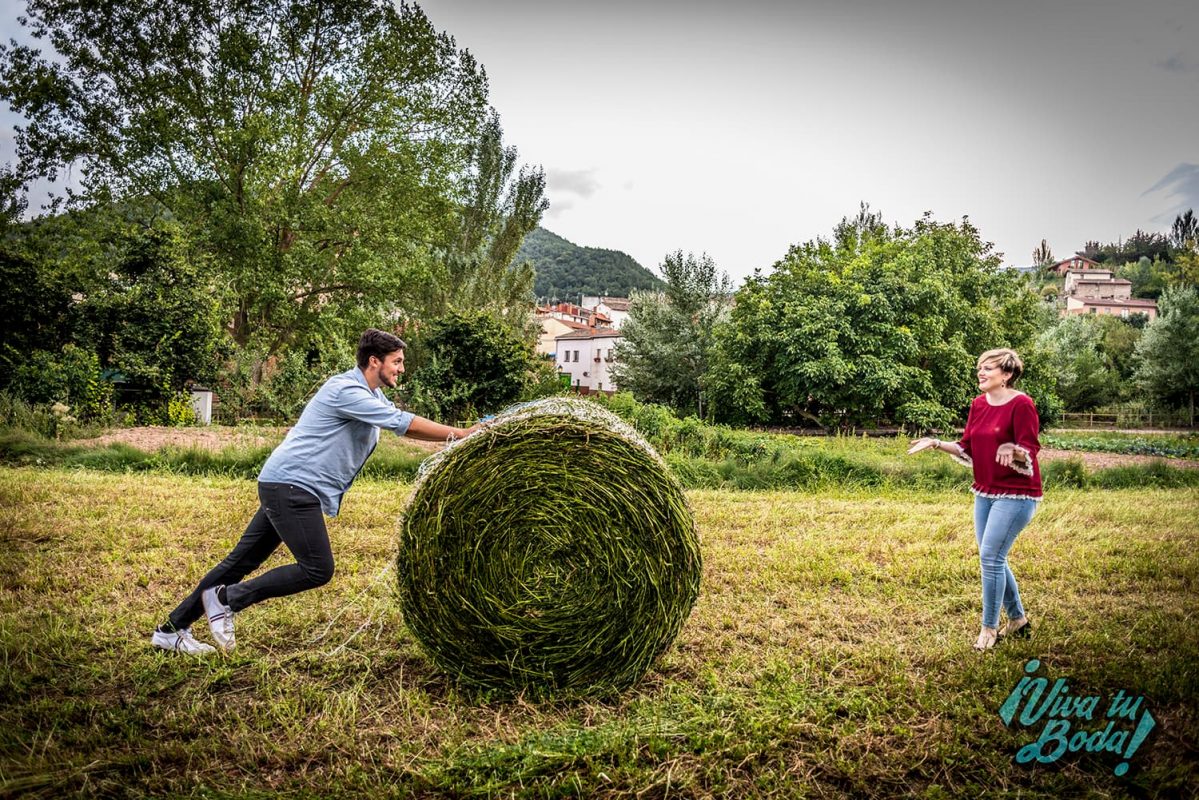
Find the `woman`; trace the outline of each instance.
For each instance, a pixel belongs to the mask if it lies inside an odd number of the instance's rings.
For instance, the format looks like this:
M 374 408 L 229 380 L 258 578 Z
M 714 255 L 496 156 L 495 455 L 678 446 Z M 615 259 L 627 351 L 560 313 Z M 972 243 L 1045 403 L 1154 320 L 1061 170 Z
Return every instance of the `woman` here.
M 982 583 L 982 627 L 973 648 L 982 652 L 993 647 L 1000 637 L 1012 635 L 1028 637 L 1032 629 L 1021 603 L 1017 584 L 1006 557 L 1016 537 L 1032 517 L 1043 491 L 1037 462 L 1039 419 L 1034 403 L 1027 395 L 1013 388 L 1023 372 L 1023 362 L 1012 349 L 994 349 L 979 356 L 977 375 L 980 394 L 972 403 L 964 433 L 957 443 L 926 437 L 912 442 L 909 455 L 931 447 L 947 453 L 957 461 L 972 466 L 975 528 L 979 548 Z M 1009 619 L 1001 632 L 998 627 L 1001 604 Z

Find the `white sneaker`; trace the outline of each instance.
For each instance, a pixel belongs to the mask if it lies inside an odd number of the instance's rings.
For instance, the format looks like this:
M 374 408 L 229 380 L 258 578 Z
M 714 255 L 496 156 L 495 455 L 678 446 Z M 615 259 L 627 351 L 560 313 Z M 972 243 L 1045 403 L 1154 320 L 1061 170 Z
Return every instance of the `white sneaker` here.
M 163 650 L 194 655 L 205 655 L 217 651 L 213 646 L 197 641 L 192 635 L 190 629 L 170 633 L 161 631 L 156 629 L 152 636 L 151 642 L 153 646 Z
M 223 587 L 211 587 L 202 593 L 202 601 L 212 635 L 220 648 L 225 651 L 231 651 L 235 645 L 234 622 L 234 613 L 230 607 L 221 603 L 217 597 L 217 590 Z

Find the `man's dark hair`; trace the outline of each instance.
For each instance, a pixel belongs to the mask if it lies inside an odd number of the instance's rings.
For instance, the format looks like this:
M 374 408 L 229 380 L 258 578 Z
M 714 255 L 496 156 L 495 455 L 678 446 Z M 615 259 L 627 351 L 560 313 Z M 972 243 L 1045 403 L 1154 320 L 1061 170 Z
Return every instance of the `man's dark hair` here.
M 373 328 L 365 330 L 360 339 L 357 350 L 357 364 L 359 368 L 364 369 L 369 365 L 369 359 L 373 356 L 381 360 L 388 354 L 407 348 L 405 342 L 398 337 L 390 333 Z

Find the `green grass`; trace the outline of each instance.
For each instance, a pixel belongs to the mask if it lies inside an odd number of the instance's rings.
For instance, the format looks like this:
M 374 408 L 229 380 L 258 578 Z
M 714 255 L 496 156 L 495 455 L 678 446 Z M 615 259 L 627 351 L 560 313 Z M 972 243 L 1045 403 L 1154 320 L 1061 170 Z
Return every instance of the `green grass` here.
M 0 796 L 339 797 L 473 796 L 594 797 L 1196 796 L 1199 786 L 1194 744 L 1199 738 L 1199 490 L 1052 491 L 1011 555 L 1037 633 L 981 657 L 968 648 L 977 630 L 978 585 L 969 496 L 960 489 L 828 488 L 813 492 L 691 491 L 705 553 L 701 597 L 675 645 L 634 689 L 602 700 L 539 704 L 474 696 L 452 685 L 429 664 L 401 623 L 387 573 L 408 484 L 390 480 L 361 480 L 330 527 L 338 567 L 331 585 L 257 606 L 238 617 L 239 650 L 232 657 L 197 660 L 153 652 L 147 642 L 150 629 L 234 542 L 256 506 L 252 485 L 235 478 L 6 467 L 0 478 Z M 1034 734 L 1005 729 L 995 712 L 1034 656 L 1078 693 L 1144 693 L 1159 724 L 1124 779 L 1113 776 L 1114 760 L 1068 755 L 1056 768 L 1017 766 L 1013 753 Z
M 1156 456 L 1160 457 L 1194 459 L 1199 458 L 1199 434 L 1134 434 L 1111 432 L 1068 432 L 1057 430 L 1041 437 L 1043 446 L 1060 449 Z

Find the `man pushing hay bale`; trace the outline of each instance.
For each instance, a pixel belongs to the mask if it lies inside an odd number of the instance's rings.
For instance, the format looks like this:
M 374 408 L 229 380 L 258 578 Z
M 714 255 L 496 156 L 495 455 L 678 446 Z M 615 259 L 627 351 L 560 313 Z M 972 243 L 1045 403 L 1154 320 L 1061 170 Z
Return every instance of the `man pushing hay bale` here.
M 401 603 L 406 622 L 433 662 L 465 684 L 478 688 L 543 695 L 601 692 L 631 686 L 674 640 L 697 598 L 702 562 L 694 520 L 679 484 L 650 446 L 618 418 L 588 400 L 553 398 L 511 408 L 478 432 L 425 461 L 403 517 L 397 566 Z

